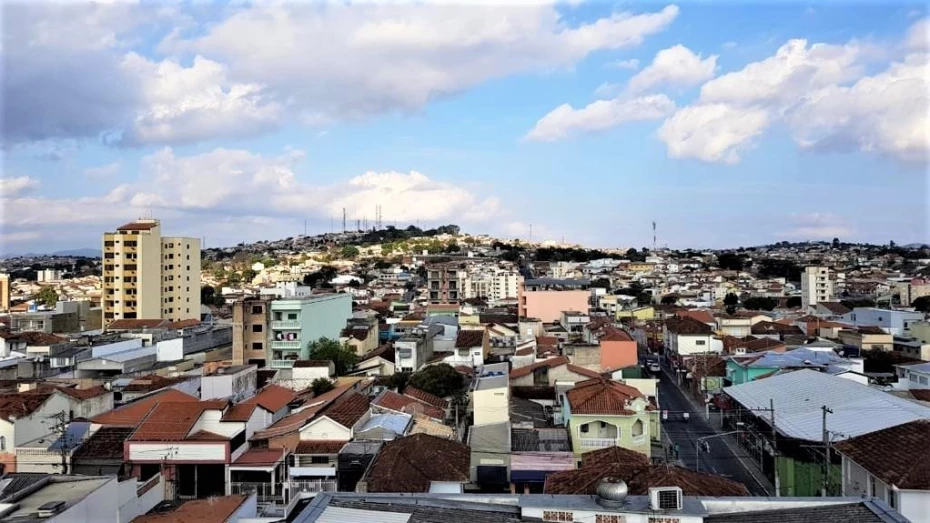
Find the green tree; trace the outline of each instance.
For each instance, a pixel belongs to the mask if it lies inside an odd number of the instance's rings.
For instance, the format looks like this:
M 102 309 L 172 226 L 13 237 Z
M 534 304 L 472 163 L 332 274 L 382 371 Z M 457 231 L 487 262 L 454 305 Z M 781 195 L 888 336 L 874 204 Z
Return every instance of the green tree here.
M 722 253 L 717 258 L 718 265 L 721 269 L 728 270 L 739 271 L 743 270 L 744 264 L 744 258 L 740 255 L 732 253 Z
M 318 396 L 323 394 L 333 389 L 335 384 L 330 380 L 325 378 L 317 378 L 312 382 L 310 387 L 315 395 L 313 396 Z
M 778 304 L 778 300 L 773 298 L 765 297 L 752 297 L 743 301 L 743 305 L 746 309 L 753 310 L 758 310 L 773 311 Z
M 214 288 L 207 285 L 201 286 L 201 303 L 206 305 L 213 304 L 216 296 L 216 292 Z
M 333 361 L 337 375 L 344 375 L 354 367 L 358 361 L 358 357 L 353 348 L 341 344 L 337 341 L 326 338 L 321 338 L 316 341 L 312 341 L 308 344 L 309 354 L 309 358 L 315 360 L 328 360 Z
M 441 363 L 434 365 L 430 365 L 411 375 L 409 380 L 409 384 L 419 389 L 440 397 L 446 397 L 454 394 L 464 387 L 464 379 L 462 375 L 451 366 L 447 364 Z
M 801 307 L 802 305 L 802 298 L 798 296 L 792 296 L 794 297 L 789 297 L 786 302 L 787 307 L 792 308 Z
M 46 286 L 40 289 L 33 297 L 35 301 L 48 307 L 55 307 L 59 298 L 58 294 L 52 287 Z
M 242 270 L 242 281 L 244 282 L 251 283 L 253 279 L 259 274 L 254 270 L 250 269 Z
M 389 377 L 388 386 L 392 389 L 402 392 L 406 386 L 409 381 L 411 374 L 410 372 L 396 372 Z
M 730 307 L 734 307 L 739 304 L 739 298 L 736 294 L 732 293 L 727 293 L 723 301 L 724 305 Z
M 446 246 L 443 252 L 448 253 L 456 253 L 461 251 L 461 248 L 457 243 L 453 242 Z
M 356 246 L 350 245 L 346 245 L 341 249 L 340 253 L 342 257 L 352 259 L 358 256 L 360 252 Z
M 912 301 L 912 305 L 917 311 L 925 313 L 930 313 L 930 296 L 922 296 Z
M 611 285 L 609 279 L 605 278 L 598 278 L 591 283 L 589 287 L 595 288 L 599 288 L 610 289 Z
M 679 299 L 678 295 L 673 294 L 669 294 L 664 296 L 661 298 L 661 303 L 665 305 L 673 305 L 677 303 Z

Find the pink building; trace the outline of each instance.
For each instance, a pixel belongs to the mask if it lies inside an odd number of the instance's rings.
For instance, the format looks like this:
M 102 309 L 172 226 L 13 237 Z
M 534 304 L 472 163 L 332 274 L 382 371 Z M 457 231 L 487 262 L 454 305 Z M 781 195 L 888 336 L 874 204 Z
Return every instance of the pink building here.
M 590 293 L 588 289 L 589 282 L 585 280 L 537 279 L 533 280 L 525 280 L 518 289 L 519 316 L 523 318 L 533 318 L 538 319 L 545 323 L 552 323 L 559 322 L 562 311 L 588 312 Z
M 614 328 L 609 328 L 608 332 L 598 340 L 600 345 L 600 363 L 603 370 L 614 370 L 636 366 L 638 363 L 638 353 L 636 341 L 626 332 L 622 330 Z

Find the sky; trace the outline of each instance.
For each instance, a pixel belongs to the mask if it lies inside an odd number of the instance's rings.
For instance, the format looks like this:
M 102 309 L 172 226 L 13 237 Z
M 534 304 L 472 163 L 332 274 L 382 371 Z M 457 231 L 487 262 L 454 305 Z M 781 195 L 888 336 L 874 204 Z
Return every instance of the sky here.
M 94 2 L 2 2 L 2 177 L 0 181 L 0 252 L 8 254 L 99 247 L 102 233 L 138 217 L 161 218 L 163 234 L 203 237 L 206 248 L 341 229 L 343 208 L 349 221 L 374 220 L 379 207 L 385 226 L 460 224 L 464 231 L 512 238 L 574 242 L 594 247 L 651 247 L 655 220 L 659 246 L 726 248 L 783 241 L 833 240 L 904 244 L 930 241 L 928 170 L 930 150 L 930 13 L 923 2 L 682 2 L 446 2 L 116 1 Z

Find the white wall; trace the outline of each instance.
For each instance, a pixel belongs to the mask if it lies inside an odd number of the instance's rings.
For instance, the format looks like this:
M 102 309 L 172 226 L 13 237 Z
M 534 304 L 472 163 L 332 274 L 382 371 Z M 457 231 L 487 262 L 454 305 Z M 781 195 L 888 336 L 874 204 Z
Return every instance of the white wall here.
M 245 422 L 221 422 L 222 412 L 218 410 L 206 410 L 197 421 L 189 434 L 192 434 L 202 430 L 229 437 L 232 437 L 245 429 Z
M 48 418 L 62 411 L 67 415 L 70 409 L 70 403 L 67 397 L 57 392 L 50 396 L 48 400 L 38 409 L 29 416 L 17 419 L 15 425 L 14 445 L 19 446 L 36 439 L 51 434 L 51 425 Z M 12 452 L 10 444 L 10 439 L 8 437 L 7 442 L 7 452 Z
M 509 420 L 509 387 L 501 387 L 482 390 L 475 390 L 473 393 L 474 425 L 482 425 L 498 423 L 502 423 Z
M 898 505 L 897 510 L 905 517 L 914 523 L 926 523 L 930 522 L 930 491 L 916 491 L 902 490 L 898 492 Z
M 720 353 L 723 349 L 722 342 L 714 338 L 712 334 L 706 335 L 673 335 L 677 340 L 676 346 L 678 354 L 683 355 L 699 354 L 710 352 Z
M 146 482 L 140 482 L 133 478 L 127 480 L 119 483 L 119 494 L 120 498 L 119 515 L 119 523 L 129 523 L 135 518 L 148 512 L 156 505 L 164 500 L 164 487 L 161 475 L 159 473 L 153 481 L 158 483 L 152 486 L 140 496 L 137 495 L 138 488 Z
M 224 464 L 226 460 L 226 443 L 145 443 L 131 442 L 129 449 L 129 460 L 143 462 L 160 462 L 164 459 L 169 462 L 176 461 L 211 461 Z
M 52 518 L 47 519 L 44 523 L 59 523 L 116 522 L 119 517 L 119 502 L 120 498 L 118 482 L 115 476 L 112 479 L 71 507 Z
M 157 342 L 156 349 L 157 361 L 179 361 L 184 359 L 183 346 L 183 338 L 179 338 Z
M 299 435 L 299 440 L 323 440 L 346 441 L 350 440 L 352 436 L 352 431 L 326 417 L 322 417 L 315 420 L 301 429 Z

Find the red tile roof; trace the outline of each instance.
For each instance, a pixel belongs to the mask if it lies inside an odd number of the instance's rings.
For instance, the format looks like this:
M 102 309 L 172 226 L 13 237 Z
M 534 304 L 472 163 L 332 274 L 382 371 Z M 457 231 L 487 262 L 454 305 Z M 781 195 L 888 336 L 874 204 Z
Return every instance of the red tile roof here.
M 549 368 L 556 367 L 562 365 L 568 364 L 570 360 L 567 356 L 558 356 L 560 357 L 551 358 L 544 360 L 522 367 L 510 370 L 510 378 L 512 379 L 530 375 L 537 369 L 546 367 Z
M 35 391 L 42 392 L 49 392 L 58 391 L 76 400 L 81 401 L 101 396 L 110 392 L 104 386 L 98 386 L 82 389 L 65 386 L 60 386 L 49 384 L 42 384 Z
M 226 411 L 222 417 L 222 421 L 235 422 L 247 422 L 251 417 L 257 407 L 257 403 L 240 403 L 232 406 Z
M 852 311 L 840 302 L 818 302 L 817 305 L 822 306 L 836 316 L 844 315 Z
M 612 327 L 608 327 L 604 329 L 605 334 L 599 338 L 599 341 L 616 341 L 633 342 L 633 339 L 626 331 Z
M 568 364 L 566 368 L 571 372 L 584 376 L 591 378 L 599 378 L 603 376 L 600 373 L 577 365 L 572 364 Z
M 130 437 L 135 427 L 102 426 L 96 431 L 75 450 L 72 458 L 76 463 L 78 460 L 105 459 L 123 461 L 124 454 L 123 450 L 123 442 Z
M 785 343 L 780 341 L 765 337 L 746 342 L 745 347 L 748 352 L 758 352 L 772 350 L 779 348 L 785 348 Z
M 309 406 L 299 411 L 286 416 L 265 429 L 255 433 L 252 439 L 259 440 L 282 435 L 298 430 L 304 426 L 332 403 L 340 398 L 343 394 L 347 394 L 354 386 L 350 384 L 337 387 L 319 396 L 308 399 L 304 404 Z
M 205 411 L 210 410 L 223 410 L 229 403 L 221 400 L 219 401 L 180 402 L 161 402 L 149 413 L 133 435 L 129 439 L 129 441 L 181 441 L 187 439 L 190 432 Z M 209 439 L 214 437 L 208 434 L 191 438 Z
M 366 395 L 354 393 L 340 403 L 326 410 L 325 416 L 345 427 L 350 428 L 356 424 L 368 411 L 370 407 L 370 401 Z
M 479 347 L 483 345 L 485 330 L 459 330 L 455 343 L 455 348 L 466 348 Z
M 428 492 L 432 481 L 468 483 L 470 476 L 470 447 L 461 443 L 421 433 L 410 436 L 396 439 L 386 442 L 371 464 L 365 478 L 368 485 L 368 492 Z
M 257 404 L 273 414 L 276 413 L 297 399 L 297 395 L 293 390 L 272 384 L 265 387 L 252 398 L 245 402 Z
M 0 418 L 12 422 L 17 418 L 22 418 L 30 415 L 40 408 L 55 392 L 33 392 L 24 394 L 18 393 L 14 393 L 0 394 Z
M 628 408 L 630 401 L 635 398 L 643 398 L 642 393 L 633 387 L 605 378 L 597 378 L 578 383 L 565 394 L 570 405 L 572 414 L 604 414 L 631 415 L 635 413 Z
M 48 346 L 65 343 L 66 343 L 70 340 L 56 335 L 43 332 L 31 331 L 26 332 L 22 332 L 17 335 L 20 340 L 24 342 L 29 346 Z
M 153 222 L 130 222 L 121 226 L 116 229 L 118 231 L 143 231 L 150 230 L 158 226 L 158 224 Z
M 421 390 L 415 387 L 408 385 L 404 390 L 404 395 L 408 396 L 443 410 L 446 410 L 449 406 L 448 401 L 430 393 Z
M 693 318 L 676 316 L 666 320 L 666 327 L 669 332 L 685 335 L 690 335 L 713 334 L 712 328 L 707 324 Z
M 166 389 L 166 390 L 137 400 L 92 418 L 91 421 L 95 424 L 134 427 L 139 425 L 157 405 L 163 402 L 170 402 L 176 404 L 182 402 L 195 403 L 198 399 L 175 389 Z
M 207 499 L 188 501 L 173 511 L 137 516 L 131 523 L 225 523 L 237 511 L 249 497 L 245 495 L 231 495 L 233 496 L 213 497 Z
M 184 438 L 185 440 L 194 441 L 227 441 L 232 438 L 225 436 L 216 433 L 204 430 L 200 430 Z
M 702 323 L 711 324 L 715 324 L 716 320 L 710 312 L 706 310 L 689 310 L 685 311 L 677 312 L 677 316 L 690 318 L 698 321 Z
M 537 345 L 542 346 L 557 346 L 559 341 L 558 338 L 549 336 L 540 336 L 536 338 Z
M 444 419 L 445 415 L 443 411 L 433 406 L 419 401 L 411 397 L 399 394 L 389 390 L 385 390 L 371 403 L 373 405 L 397 412 L 412 414 L 417 414 L 421 413 L 438 420 Z
M 301 440 L 294 451 L 293 454 L 310 455 L 326 455 L 337 454 L 347 442 L 343 441 L 321 440 Z
M 233 464 L 237 466 L 250 465 L 273 465 L 279 463 L 284 459 L 285 449 L 265 449 L 251 448 L 241 455 Z
M 835 449 L 887 484 L 906 490 L 930 490 L 930 452 L 926 452 L 930 445 L 930 420 L 923 419 L 891 427 L 846 440 L 835 445 Z
M 187 320 L 182 320 L 170 322 L 166 327 L 170 329 L 182 329 L 197 326 L 202 322 L 198 319 L 185 319 Z

